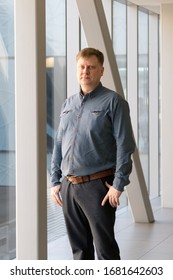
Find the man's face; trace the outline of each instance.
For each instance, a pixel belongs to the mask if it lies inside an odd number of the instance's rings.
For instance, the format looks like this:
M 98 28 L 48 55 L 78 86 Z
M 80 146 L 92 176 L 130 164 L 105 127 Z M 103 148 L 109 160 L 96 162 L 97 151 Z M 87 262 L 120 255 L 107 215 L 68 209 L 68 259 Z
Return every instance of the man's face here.
M 99 83 L 104 71 L 104 67 L 99 63 L 97 57 L 94 55 L 88 58 L 79 58 L 77 62 L 77 78 L 80 85 L 83 90 L 89 90 L 91 91 L 95 89 Z

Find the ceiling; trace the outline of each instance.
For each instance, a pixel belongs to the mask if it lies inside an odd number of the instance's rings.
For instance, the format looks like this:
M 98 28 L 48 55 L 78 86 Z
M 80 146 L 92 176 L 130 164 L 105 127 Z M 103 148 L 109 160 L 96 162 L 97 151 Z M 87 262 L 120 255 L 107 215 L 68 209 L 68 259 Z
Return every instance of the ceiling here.
M 155 12 L 159 14 L 160 12 L 160 5 L 163 4 L 173 4 L 173 0 L 129 0 L 129 2 L 133 3 L 139 6 L 141 6 L 148 9 L 149 10 Z

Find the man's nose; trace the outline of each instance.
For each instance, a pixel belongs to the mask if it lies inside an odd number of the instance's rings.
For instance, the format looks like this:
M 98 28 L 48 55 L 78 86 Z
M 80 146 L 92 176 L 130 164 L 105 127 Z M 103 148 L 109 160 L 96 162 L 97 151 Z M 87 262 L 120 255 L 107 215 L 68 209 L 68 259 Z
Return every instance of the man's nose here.
M 83 71 L 85 72 L 89 72 L 90 68 L 90 67 L 86 65 L 85 67 L 84 65 Z

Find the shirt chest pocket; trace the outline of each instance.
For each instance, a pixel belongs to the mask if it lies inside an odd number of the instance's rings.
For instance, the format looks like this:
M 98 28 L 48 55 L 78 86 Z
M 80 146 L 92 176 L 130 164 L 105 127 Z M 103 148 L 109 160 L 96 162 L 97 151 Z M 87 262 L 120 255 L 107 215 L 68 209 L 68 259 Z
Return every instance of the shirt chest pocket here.
M 92 116 L 96 118 L 102 115 L 103 115 L 103 110 L 97 109 L 93 109 L 95 110 L 91 110 L 90 112 L 92 115 Z
M 97 108 L 95 109 L 91 109 L 89 113 L 88 121 L 88 125 L 89 123 L 91 128 L 92 126 L 92 129 L 96 129 L 97 132 L 98 128 L 102 128 L 103 127 L 109 122 L 109 118 L 107 113 L 106 110 L 101 109 Z
M 73 110 L 71 109 L 68 110 L 65 110 L 61 113 L 60 118 L 61 125 L 64 131 L 65 130 L 66 130 L 68 126 L 69 125 L 73 124 L 70 122 L 72 122 L 73 114 Z

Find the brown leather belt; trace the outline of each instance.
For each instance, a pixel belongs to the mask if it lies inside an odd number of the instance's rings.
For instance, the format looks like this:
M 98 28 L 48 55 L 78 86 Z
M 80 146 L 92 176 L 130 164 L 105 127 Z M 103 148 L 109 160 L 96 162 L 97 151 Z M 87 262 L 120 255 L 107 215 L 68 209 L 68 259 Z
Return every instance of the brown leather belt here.
M 82 176 L 76 176 L 68 175 L 67 178 L 72 184 L 78 184 L 87 182 L 98 179 L 109 176 L 114 175 L 115 171 L 115 169 L 111 168 L 113 169 L 110 169 L 98 172 L 90 175 Z

